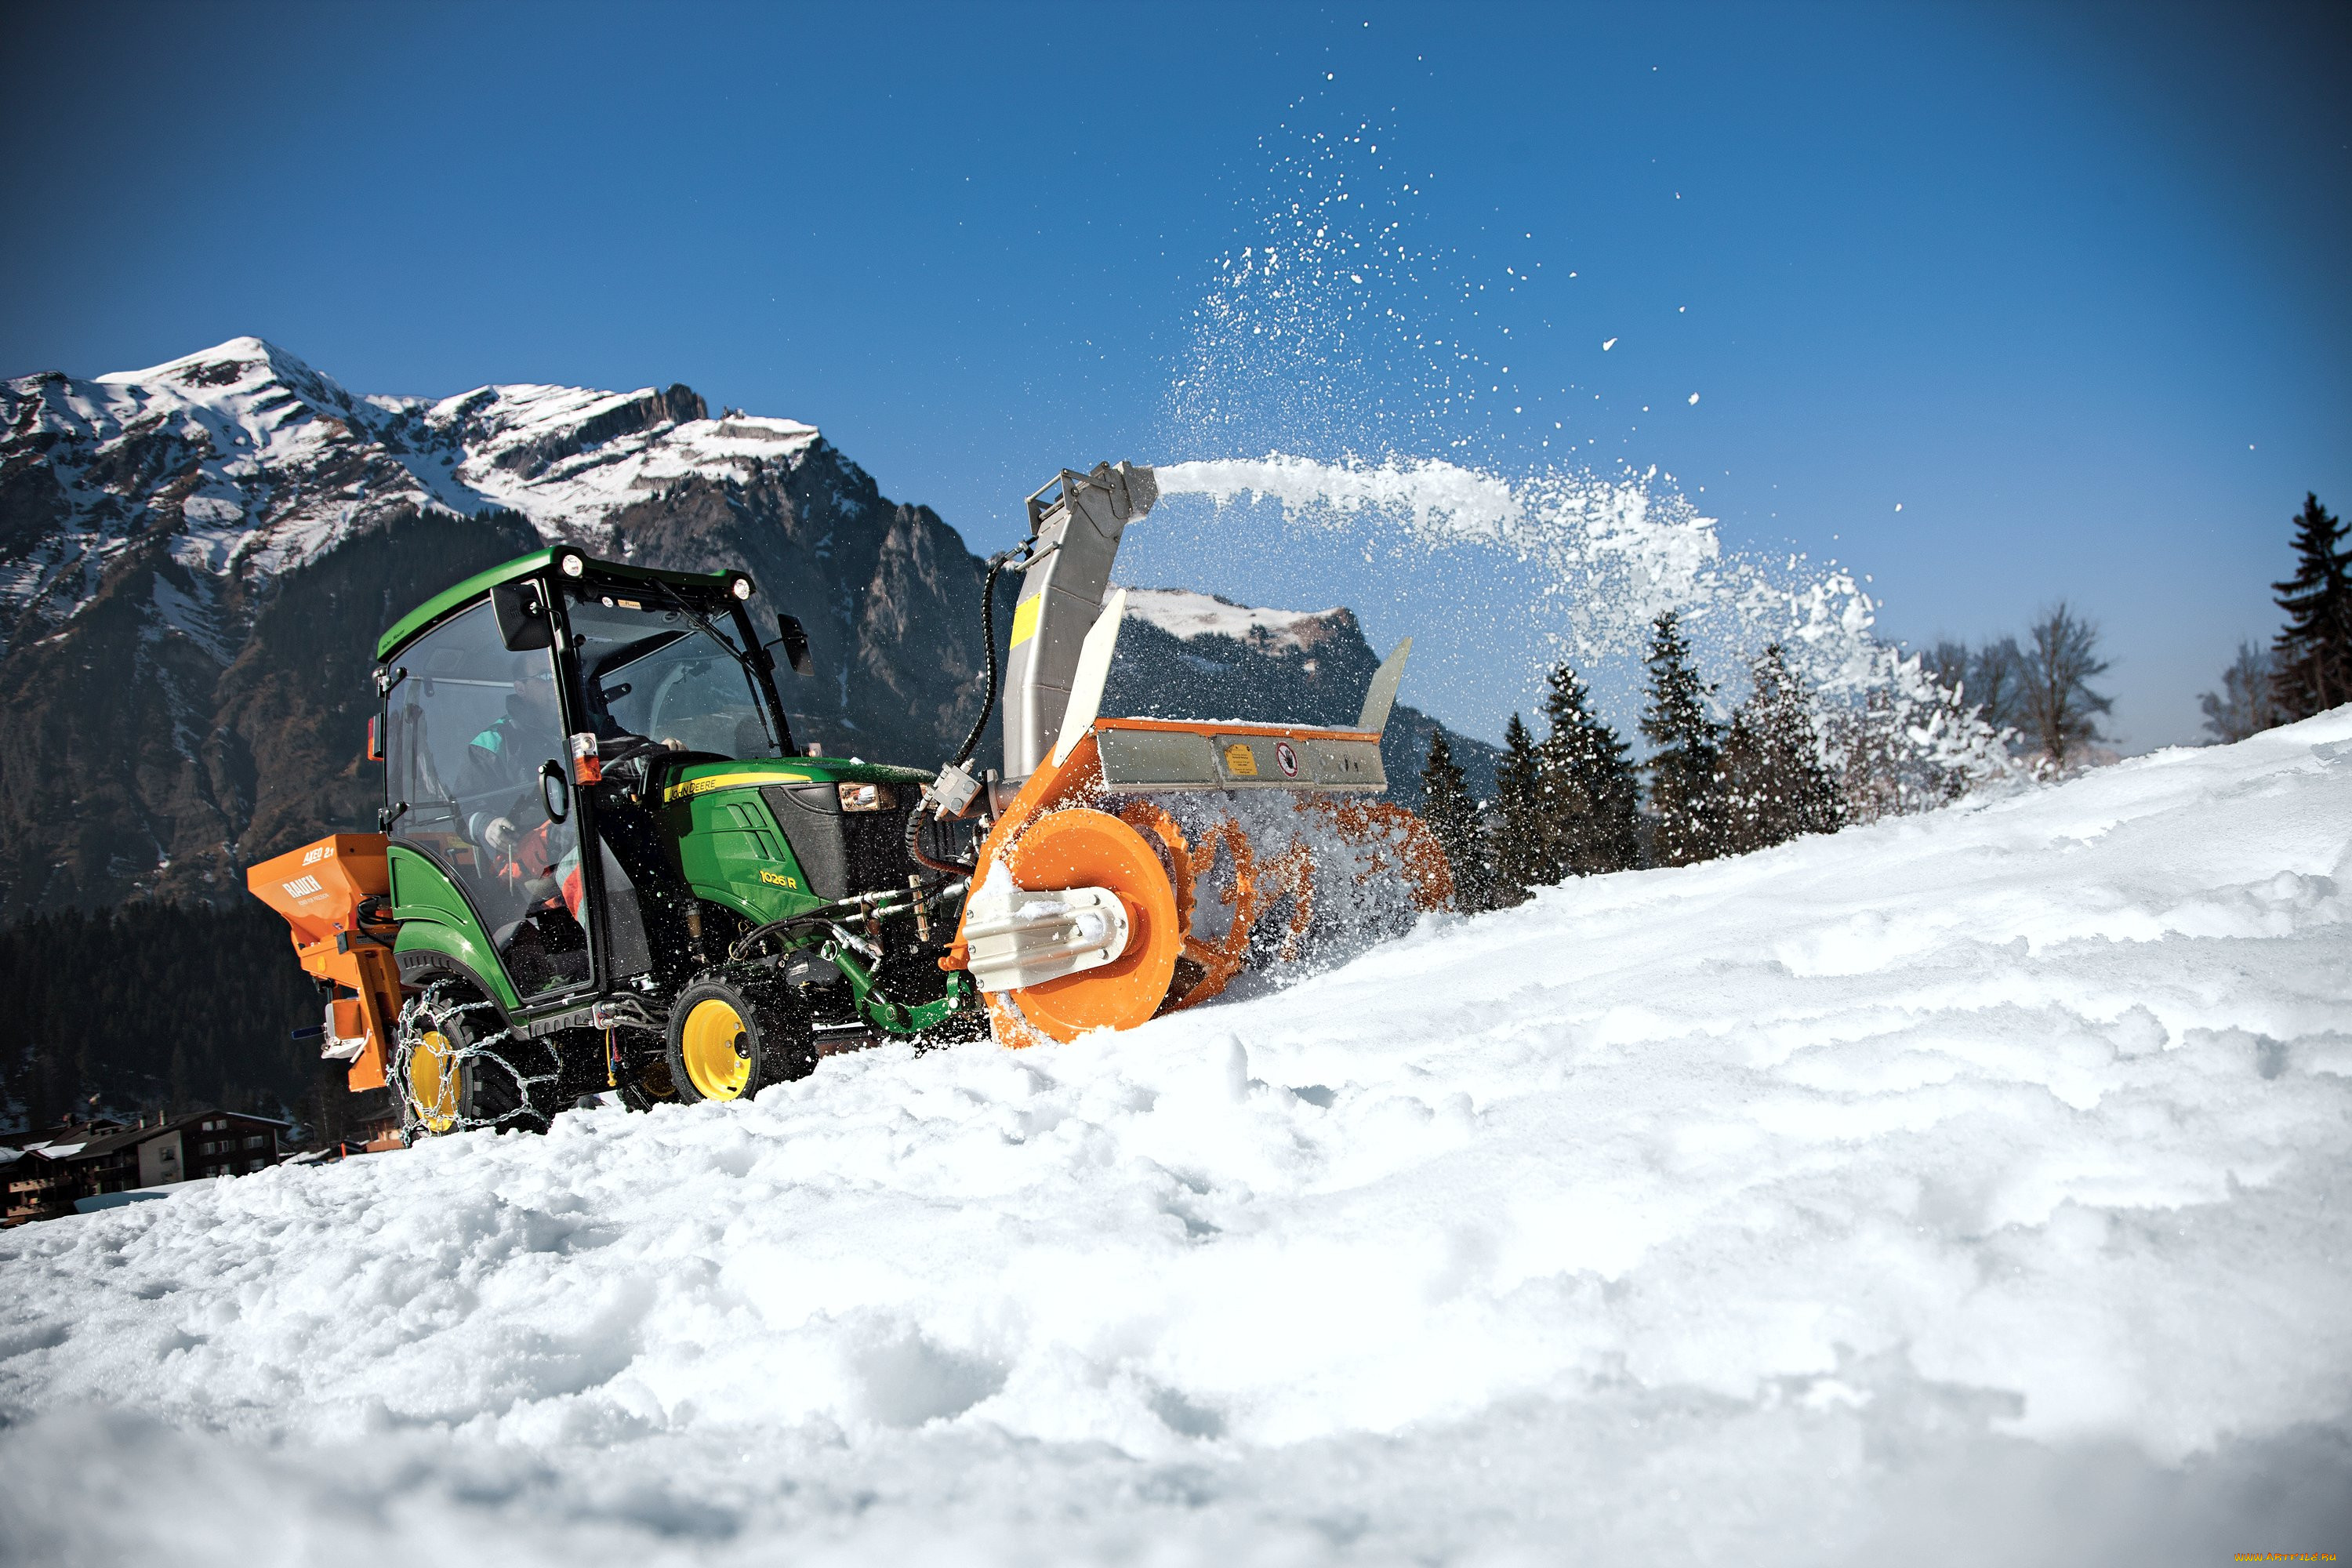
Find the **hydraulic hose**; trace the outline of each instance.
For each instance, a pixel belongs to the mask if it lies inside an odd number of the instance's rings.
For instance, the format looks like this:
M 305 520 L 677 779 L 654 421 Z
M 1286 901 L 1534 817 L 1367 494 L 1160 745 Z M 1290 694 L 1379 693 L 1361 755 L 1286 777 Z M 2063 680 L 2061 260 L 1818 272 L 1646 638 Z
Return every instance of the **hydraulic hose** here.
M 983 705 L 971 729 L 948 766 L 960 768 L 968 763 L 977 748 L 999 696 L 1001 668 L 993 635 L 993 586 L 1002 570 L 1026 551 L 1026 544 L 997 552 L 989 558 L 984 578 L 982 611 L 986 674 Z M 923 849 L 920 840 L 926 815 L 920 805 L 908 813 L 905 838 L 907 858 L 932 870 L 959 875 L 973 870 L 973 864 L 936 860 Z
M 982 709 L 950 765 L 961 765 L 969 762 L 975 751 L 997 700 L 1001 676 L 1000 663 L 993 637 L 993 586 L 1002 569 L 1025 550 L 1025 545 L 997 552 L 989 559 L 984 580 L 982 612 L 987 678 Z
M 931 870 L 954 875 L 964 875 L 972 869 L 971 865 L 943 861 L 933 858 L 923 849 L 920 840 L 926 815 L 919 805 L 908 813 L 905 839 L 905 850 L 908 858 Z

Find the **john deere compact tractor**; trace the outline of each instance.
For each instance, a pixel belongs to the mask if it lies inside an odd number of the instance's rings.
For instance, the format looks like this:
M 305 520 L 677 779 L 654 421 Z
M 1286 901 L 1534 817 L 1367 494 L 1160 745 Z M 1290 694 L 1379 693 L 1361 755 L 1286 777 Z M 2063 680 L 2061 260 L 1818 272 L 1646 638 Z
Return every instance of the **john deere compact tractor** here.
M 982 613 L 991 651 L 982 714 L 958 753 L 935 773 L 803 752 L 793 741 L 775 676 L 809 664 L 799 622 L 754 616 L 755 584 L 741 572 L 685 573 L 598 561 L 568 545 L 538 552 L 459 583 L 407 615 L 380 638 L 370 753 L 387 768 L 376 833 L 340 833 L 250 868 L 248 887 L 290 921 L 299 959 L 326 994 L 323 1056 L 348 1062 L 352 1089 L 393 1089 L 407 1138 L 473 1127 L 539 1128 L 585 1095 L 614 1092 L 628 1105 L 736 1100 L 812 1072 L 822 1055 L 888 1039 L 1067 1041 L 1208 1000 L 1254 964 L 1295 958 L 1346 914 L 1436 908 L 1452 893 L 1444 857 L 1414 817 L 1386 802 L 1379 746 L 1409 643 L 1382 664 L 1354 728 L 1103 717 L 1097 711 L 1125 603 L 1108 580 L 1122 531 L 1157 499 L 1150 469 L 1107 464 L 1062 475 L 1029 500 L 1030 538 L 991 562 Z M 1024 574 L 1003 670 L 989 622 L 996 576 Z M 976 773 L 971 757 L 1003 684 L 1005 773 Z

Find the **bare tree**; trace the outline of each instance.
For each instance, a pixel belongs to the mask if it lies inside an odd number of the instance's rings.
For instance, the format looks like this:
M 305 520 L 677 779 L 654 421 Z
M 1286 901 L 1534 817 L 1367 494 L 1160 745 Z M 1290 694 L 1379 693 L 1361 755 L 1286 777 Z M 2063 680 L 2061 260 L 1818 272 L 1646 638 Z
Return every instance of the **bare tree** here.
M 2027 658 L 2013 637 L 2005 634 L 1980 646 L 1969 662 L 1969 699 L 1980 711 L 1983 720 L 1996 730 L 2025 729 L 2028 721 L 2023 701 L 2027 679 Z
M 2268 649 L 2242 639 L 2234 663 L 2223 672 L 2221 693 L 2206 692 L 2200 696 L 2206 728 L 2222 743 L 2235 742 L 2285 721 L 2287 716 L 2274 700 L 2275 662 Z
M 2005 635 L 1973 648 L 1958 639 L 1941 638 L 1920 654 L 1923 673 L 1951 696 L 1955 712 L 1974 712 L 1996 731 L 2022 728 L 2027 721 L 2020 705 L 2026 660 L 2014 637 Z
M 1919 654 L 1923 673 L 1946 689 L 1957 691 L 1969 682 L 1971 650 L 1964 641 L 1940 636 L 1932 646 L 1921 649 Z
M 2045 609 L 2030 631 L 2031 647 L 2023 650 L 2019 710 L 2028 739 L 2036 742 L 2051 764 L 2063 770 L 2087 745 L 2101 739 L 2097 719 L 2112 710 L 2112 699 L 2092 689 L 2090 682 L 2108 670 L 2108 663 L 2095 656 L 2100 633 L 2096 624 L 2076 614 L 2063 600 Z

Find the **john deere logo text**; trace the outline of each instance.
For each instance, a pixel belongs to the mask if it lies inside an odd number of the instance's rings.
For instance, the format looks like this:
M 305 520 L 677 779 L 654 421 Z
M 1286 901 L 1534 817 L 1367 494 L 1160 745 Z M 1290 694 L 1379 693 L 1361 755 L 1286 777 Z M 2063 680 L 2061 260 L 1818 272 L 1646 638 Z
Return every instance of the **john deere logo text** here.
M 791 889 L 798 890 L 800 885 L 794 878 L 777 872 L 762 869 L 761 876 L 762 882 Z

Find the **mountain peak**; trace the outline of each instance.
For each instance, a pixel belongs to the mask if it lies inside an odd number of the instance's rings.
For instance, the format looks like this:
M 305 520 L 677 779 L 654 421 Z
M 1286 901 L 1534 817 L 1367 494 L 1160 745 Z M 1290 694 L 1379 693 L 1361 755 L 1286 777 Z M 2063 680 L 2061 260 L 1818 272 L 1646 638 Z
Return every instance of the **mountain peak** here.
M 318 376 L 318 373 L 292 353 L 257 336 L 246 335 L 233 338 L 217 345 L 142 369 L 107 373 L 92 379 L 106 384 L 142 384 L 163 381 L 194 381 L 198 384 L 224 384 L 207 374 L 233 367 L 266 365 L 283 375 Z
M 195 403 L 212 402 L 220 397 L 252 394 L 274 385 L 285 387 L 313 405 L 348 411 L 354 400 L 336 381 L 313 369 L 298 356 L 256 335 L 234 337 L 214 347 L 142 369 L 104 374 L 93 379 L 100 384 L 132 387 L 167 387 Z

